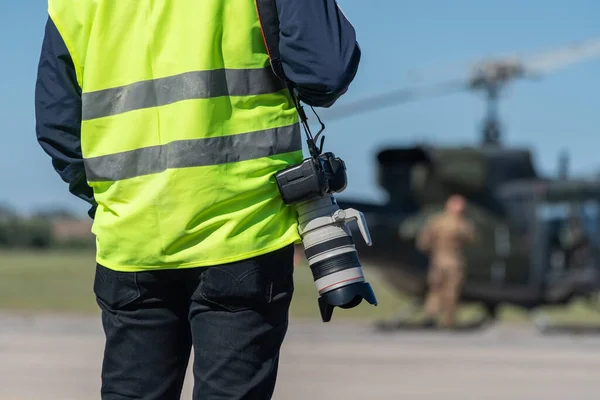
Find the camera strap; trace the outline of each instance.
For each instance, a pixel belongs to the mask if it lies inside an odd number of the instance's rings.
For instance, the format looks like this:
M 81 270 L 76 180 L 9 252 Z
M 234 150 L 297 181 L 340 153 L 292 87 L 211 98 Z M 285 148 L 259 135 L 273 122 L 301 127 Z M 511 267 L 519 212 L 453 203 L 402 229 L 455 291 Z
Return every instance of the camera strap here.
M 320 146 L 317 146 L 317 140 L 324 130 L 325 126 L 313 108 L 311 107 L 321 126 L 320 130 L 314 138 L 311 132 L 307 117 L 295 91 L 292 83 L 285 76 L 280 56 L 279 47 L 280 21 L 279 21 L 276 0 L 255 0 L 255 3 L 265 45 L 269 56 L 271 67 L 275 75 L 284 82 L 290 94 L 293 103 L 298 113 L 300 121 L 303 126 L 307 139 L 307 143 L 309 151 L 312 157 L 316 159 L 321 153 L 323 148 L 324 136 L 322 136 Z

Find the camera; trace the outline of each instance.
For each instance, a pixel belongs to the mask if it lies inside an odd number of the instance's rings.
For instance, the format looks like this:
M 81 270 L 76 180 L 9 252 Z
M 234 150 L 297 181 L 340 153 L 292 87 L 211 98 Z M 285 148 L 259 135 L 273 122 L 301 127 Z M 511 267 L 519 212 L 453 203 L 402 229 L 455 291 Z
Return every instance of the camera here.
M 346 223 L 355 220 L 365 241 L 370 247 L 371 240 L 364 214 L 354 209 L 340 209 L 332 194 L 342 192 L 347 187 L 346 167 L 345 162 L 329 151 L 306 159 L 301 163 L 278 172 L 275 177 L 282 198 L 286 204 L 296 206 L 298 217 L 298 228 L 307 260 L 319 295 L 318 302 L 323 322 L 330 322 L 335 306 L 345 309 L 356 307 L 364 300 L 373 305 L 377 305 L 377 300 L 371 285 L 366 281 L 351 233 Z

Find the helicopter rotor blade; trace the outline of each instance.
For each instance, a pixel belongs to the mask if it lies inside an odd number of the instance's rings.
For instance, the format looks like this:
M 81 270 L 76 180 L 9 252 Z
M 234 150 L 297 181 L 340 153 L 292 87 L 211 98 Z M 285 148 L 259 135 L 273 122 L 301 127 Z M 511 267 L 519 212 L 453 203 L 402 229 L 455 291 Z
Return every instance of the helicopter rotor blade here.
M 495 57 L 482 58 L 466 64 L 462 71 L 457 71 L 452 68 L 435 68 L 441 71 L 450 72 L 451 78 L 436 79 L 443 83 L 429 84 L 421 84 L 415 87 L 409 87 L 391 91 L 345 104 L 341 104 L 333 108 L 323 110 L 323 116 L 330 120 L 340 119 L 424 98 L 435 97 L 462 91 L 503 87 L 511 81 L 520 78 L 537 78 L 544 74 L 596 56 L 600 56 L 600 38 L 595 38 L 578 43 L 574 43 L 545 52 L 538 52 L 528 56 L 514 54 Z M 412 70 L 412 82 L 432 81 L 423 70 Z
M 499 78 L 506 83 L 519 78 L 537 78 L 544 74 L 549 73 L 575 63 L 600 55 L 600 38 L 593 38 L 584 41 L 572 43 L 544 51 L 526 54 L 517 52 L 500 54 L 488 57 L 480 58 L 463 63 L 462 69 L 457 68 L 458 64 L 436 67 L 437 73 L 421 69 L 410 71 L 410 81 L 422 83 L 434 77 L 450 74 L 456 79 L 462 79 L 466 81 L 478 79 L 485 79 L 496 82 Z
M 574 43 L 567 46 L 533 56 L 528 58 L 524 58 L 522 62 L 527 75 L 538 76 L 542 74 L 551 72 L 560 69 L 577 62 L 582 62 L 586 60 L 600 55 L 600 38 L 596 38 L 577 43 Z
M 328 120 L 335 120 L 348 117 L 389 107 L 403 103 L 414 101 L 424 98 L 429 98 L 466 90 L 468 86 L 462 81 L 449 81 L 434 85 L 422 86 L 414 88 L 404 88 L 361 99 L 357 101 L 339 105 L 333 108 L 324 110 L 322 115 Z

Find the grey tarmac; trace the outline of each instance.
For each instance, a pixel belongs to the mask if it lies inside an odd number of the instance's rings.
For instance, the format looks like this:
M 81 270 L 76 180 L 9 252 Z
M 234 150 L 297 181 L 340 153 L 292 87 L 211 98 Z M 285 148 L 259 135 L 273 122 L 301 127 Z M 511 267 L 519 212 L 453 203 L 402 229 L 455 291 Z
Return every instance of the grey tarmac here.
M 338 322 L 334 320 L 326 324 L 316 320 L 293 320 L 283 349 L 279 376 L 274 399 L 297 400 L 324 398 L 345 400 L 372 399 L 442 399 L 446 400 L 491 399 L 562 399 L 597 399 L 600 394 L 600 335 L 579 335 L 543 336 L 527 325 L 500 325 L 477 332 L 462 333 L 440 332 L 410 332 L 376 333 L 368 322 Z M 0 314 L 0 400 L 76 400 L 99 399 L 99 376 L 103 347 L 103 337 L 98 317 L 30 316 Z M 182 399 L 191 399 L 191 375 L 188 376 Z

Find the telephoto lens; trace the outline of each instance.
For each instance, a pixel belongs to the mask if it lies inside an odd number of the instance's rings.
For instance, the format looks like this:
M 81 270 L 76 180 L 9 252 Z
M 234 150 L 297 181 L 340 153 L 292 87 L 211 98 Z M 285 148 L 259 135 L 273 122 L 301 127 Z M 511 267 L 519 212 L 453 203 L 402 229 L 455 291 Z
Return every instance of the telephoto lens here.
M 363 299 L 373 305 L 377 306 L 377 300 L 371 285 L 366 281 L 350 230 L 345 223 L 356 219 L 360 232 L 368 246 L 372 245 L 366 222 L 362 213 L 354 209 L 341 210 L 334 197 L 330 195 L 314 197 L 307 201 L 297 204 L 299 231 L 302 238 L 304 250 L 319 294 L 318 304 L 323 322 L 330 322 L 335 306 L 346 309 L 355 307 L 361 303 Z

